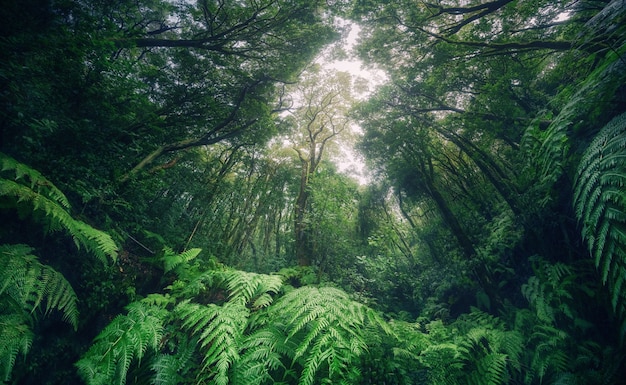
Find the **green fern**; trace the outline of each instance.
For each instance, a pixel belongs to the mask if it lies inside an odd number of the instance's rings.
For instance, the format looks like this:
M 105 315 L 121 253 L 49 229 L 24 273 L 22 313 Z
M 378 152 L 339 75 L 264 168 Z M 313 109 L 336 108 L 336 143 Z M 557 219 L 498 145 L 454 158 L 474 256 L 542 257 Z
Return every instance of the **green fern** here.
M 470 313 L 461 317 L 455 324 L 462 332 L 468 328 L 459 344 L 459 350 L 464 363 L 465 382 L 472 384 L 485 384 L 492 385 L 508 383 L 509 378 L 521 371 L 522 366 L 521 359 L 524 346 L 523 336 L 516 330 L 507 330 L 503 321 L 494 316 L 473 308 Z
M 242 341 L 241 348 L 241 357 L 234 371 L 234 379 L 233 383 L 245 383 L 249 385 L 258 385 L 266 383 L 275 383 L 277 379 L 284 379 L 292 374 L 294 379 L 296 374 L 289 370 L 284 362 L 284 358 L 291 356 L 293 351 L 297 348 L 297 344 L 288 340 L 282 327 L 277 327 L 272 323 L 263 326 L 262 328 L 249 335 Z
M 221 385 L 227 385 L 229 380 L 229 369 L 239 357 L 239 348 L 244 330 L 247 324 L 249 313 L 245 306 L 239 302 L 228 302 L 222 306 L 212 305 L 207 306 L 183 301 L 174 311 L 182 321 L 183 328 L 189 331 L 198 338 L 199 347 L 203 354 L 202 379 Z
M 252 332 L 244 340 L 241 346 L 242 356 L 235 368 L 234 377 L 237 383 L 255 384 L 288 382 L 306 385 L 321 383 L 357 383 L 360 375 L 357 363 L 366 350 L 365 333 L 369 326 L 391 333 L 389 326 L 372 310 L 351 300 L 345 292 L 334 288 L 303 287 L 291 291 L 279 299 L 256 317 L 251 318 L 249 328 Z
M 16 313 L 10 314 L 0 314 L 0 377 L 3 381 L 8 382 L 17 357 L 20 354 L 26 355 L 30 349 L 34 336 L 33 332 L 29 326 L 29 319 L 24 314 Z
M 134 302 L 127 306 L 128 311 L 127 315 L 119 315 L 96 337 L 95 342 L 81 360 L 76 363 L 80 375 L 88 385 L 109 385 L 113 384 L 122 385 L 126 383 L 126 375 L 133 360 L 141 361 L 144 356 L 150 351 L 158 351 L 163 337 L 164 323 L 167 316 L 167 311 L 161 307 L 149 305 L 142 302 Z
M 62 275 L 50 267 L 39 263 L 36 256 L 29 254 L 33 249 L 25 245 L 0 245 L 0 263 L 4 268 L 0 273 L 0 294 L 6 295 L 5 299 L 9 299 L 19 306 L 22 310 L 30 314 L 34 313 L 42 303 L 46 302 L 45 315 L 54 309 L 64 312 L 64 319 L 76 329 L 78 322 L 78 312 L 76 304 L 76 294 Z
M 182 292 L 185 297 L 198 297 L 201 293 L 213 290 L 226 290 L 227 300 L 221 307 L 215 304 L 203 305 L 186 300 L 181 302 L 175 309 L 175 313 L 183 323 L 183 328 L 198 338 L 204 370 L 201 378 L 219 384 L 224 384 L 228 383 L 233 366 L 240 360 L 239 352 L 245 348 L 244 332 L 249 326 L 251 311 L 257 311 L 271 305 L 273 301 L 272 295 L 277 294 L 283 284 L 281 276 L 259 274 L 230 269 L 219 269 L 205 272 L 191 279 L 189 285 L 182 284 L 186 287 Z M 246 383 L 255 383 L 250 371 L 245 378 Z M 256 365 L 265 365 L 264 360 Z
M 514 325 L 516 330 L 522 335 L 525 342 L 525 347 L 522 353 L 523 370 L 518 381 L 528 384 L 539 383 L 551 383 L 577 367 L 582 362 L 575 362 L 580 356 L 573 344 L 573 338 L 564 330 L 558 328 L 553 324 L 540 320 L 534 312 L 528 309 L 518 309 L 515 313 Z
M 531 307 L 535 312 L 540 321 L 551 324 L 556 321 L 556 313 L 565 315 L 568 319 L 575 319 L 574 310 L 570 303 L 573 302 L 573 286 L 576 280 L 577 276 L 573 269 L 562 263 L 550 264 L 539 258 L 535 258 L 538 262 L 538 266 L 534 268 L 537 275 L 531 276 L 526 284 L 522 285 L 522 293 L 529 303 Z
M 526 284 L 522 285 L 522 293 L 534 309 L 540 321 L 554 324 L 555 320 L 554 310 L 545 292 L 545 287 L 540 279 L 535 276 L 531 276 Z
M 506 384 L 508 379 L 507 366 L 507 357 L 505 354 L 497 353 L 489 353 L 479 359 L 476 363 L 477 369 L 469 376 L 468 381 L 469 384 L 473 384 L 480 385 L 484 384 L 489 385 L 495 385 Z
M 198 248 L 193 248 L 185 251 L 181 253 L 175 253 L 170 247 L 165 247 L 163 251 L 163 256 L 164 272 L 166 273 L 171 271 L 182 265 L 187 264 L 198 256 L 202 249 Z
M 269 275 L 233 270 L 222 272 L 222 278 L 225 286 L 230 293 L 229 297 L 229 301 L 234 302 L 241 302 L 245 304 L 249 304 L 253 309 L 259 309 L 269 306 L 273 300 L 272 294 L 277 294 L 282 286 L 283 282 L 282 278 L 277 275 Z
M 358 383 L 360 358 L 367 350 L 365 335 L 375 329 L 392 335 L 391 327 L 374 311 L 351 300 L 347 294 L 339 289 L 306 287 L 292 290 L 280 297 L 282 278 L 277 275 L 264 275 L 223 268 L 195 274 L 186 270 L 183 277 L 169 287 L 170 293 L 164 295 L 154 294 L 130 305 L 128 314 L 119 316 L 99 334 L 91 348 L 77 364 L 80 374 L 89 385 L 111 383 L 124 384 L 132 362 L 144 374 L 149 367 L 153 373 L 151 382 L 155 384 L 179 383 L 182 377 L 197 384 L 211 383 L 221 385 L 232 383 L 251 385 L 290 383 L 309 385 L 323 383 Z
M 381 328 L 387 333 L 391 333 L 390 329 L 377 313 L 365 306 L 351 300 L 346 293 L 338 289 L 327 287 L 320 288 L 310 287 L 303 287 L 288 293 L 277 301 L 269 310 L 270 318 L 276 321 L 287 337 L 283 346 L 290 342 L 297 346 L 294 350 L 286 352 L 291 360 L 300 364 L 302 368 L 298 383 L 302 385 L 314 384 L 324 368 L 324 378 L 328 381 L 340 381 L 359 376 L 355 363 L 367 348 L 364 338 L 365 326 L 370 325 Z
M 626 317 L 626 290 L 623 290 L 626 275 L 626 113 L 617 117 L 602 128 L 583 155 L 580 162 L 574 189 L 574 206 L 577 217 L 582 224 L 582 236 L 586 241 L 590 252 L 601 275 L 603 283 L 609 286 L 613 308 L 623 321 Z M 622 338 L 626 332 L 626 320 L 622 325 Z
M 155 375 L 150 382 L 154 385 L 165 385 L 180 384 L 184 383 L 185 377 L 189 371 L 195 351 L 195 341 L 190 341 L 186 336 L 182 335 L 173 343 L 173 347 L 176 352 L 175 354 L 164 353 L 157 356 L 151 364 L 151 368 Z
M 569 337 L 564 331 L 548 325 L 536 325 L 530 338 L 529 345 L 533 347 L 533 353 L 530 368 L 527 375 L 537 374 L 541 382 L 545 378 L 548 373 L 554 373 L 561 374 L 568 371 L 570 358 L 567 355 L 565 346 Z
M 41 264 L 32 253 L 33 249 L 25 245 L 0 245 L 0 265 L 4 267 L 0 271 L 0 316 L 3 326 L 0 335 L 0 365 L 2 369 L 1 375 L 6 382 L 9 378 L 17 355 L 27 353 L 34 337 L 31 328 L 36 322 L 36 313 L 42 313 L 45 317 L 55 310 L 62 312 L 64 320 L 77 329 L 78 323 L 78 313 L 76 293 L 61 273 L 46 265 Z M 77 247 L 84 247 L 103 261 L 108 258 L 115 260 L 117 253 L 117 247 L 109 235 L 71 217 L 69 201 L 63 193 L 37 171 L 0 152 L 0 196 L 3 202 L 2 208 L 16 209 L 21 217 L 28 215 L 41 222 L 48 231 L 65 230 L 72 236 Z
M 422 350 L 418 358 L 419 363 L 428 369 L 428 383 L 433 385 L 437 384 L 448 385 L 453 385 L 460 384 L 459 378 L 461 374 L 461 368 L 463 368 L 462 355 L 460 348 L 456 343 L 448 342 L 442 343 L 435 343 Z
M 564 170 L 565 157 L 569 148 L 569 140 L 566 133 L 571 123 L 572 114 L 564 113 L 558 116 L 546 130 L 540 129 L 538 123 L 530 125 L 523 135 L 521 145 L 524 163 L 521 180 L 523 184 L 522 188 L 539 207 L 545 207 L 551 198 L 551 188 L 562 174 Z
M 172 292 L 184 298 L 191 298 L 201 296 L 206 296 L 208 291 L 216 291 L 223 290 L 227 296 L 227 300 L 231 302 L 241 302 L 253 310 L 257 310 L 268 306 L 272 303 L 273 299 L 272 295 L 277 294 L 283 285 L 283 281 L 281 277 L 277 275 L 260 274 L 225 268 L 217 268 L 219 269 L 209 270 L 195 274 L 184 274 L 189 275 L 179 280 L 169 288 L 173 291 Z
M 0 374 L 4 381 L 8 380 L 17 355 L 21 353 L 25 355 L 28 351 L 33 339 L 31 327 L 35 322 L 35 315 L 40 310 L 44 315 L 49 315 L 54 309 L 63 313 L 63 320 L 70 324 L 76 329 L 78 325 L 78 311 L 76 294 L 64 276 L 49 266 L 41 264 L 35 256 L 30 253 L 34 250 L 26 245 L 0 245 L 0 278 L 0 322 L 2 326 L 0 333 Z
M 0 295 L 4 294 L 9 296 L 11 300 L 20 305 L 23 310 L 31 314 L 38 310 L 43 303 L 45 303 L 44 314 L 49 314 L 52 309 L 63 311 L 63 319 L 72 325 L 76 330 L 78 323 L 78 311 L 76 303 L 77 299 L 76 294 L 70 285 L 60 273 L 48 266 L 38 262 L 37 257 L 31 254 L 32 248 L 25 245 L 0 245 L 0 263 L 4 268 L 0 275 Z
M 474 328 L 465 336 L 465 340 L 461 344 L 460 349 L 466 362 L 467 380 L 469 384 L 480 385 L 484 384 L 491 385 L 497 385 L 505 383 L 508 375 L 507 370 L 507 362 L 508 358 L 506 354 L 500 352 L 499 340 L 505 338 L 500 335 L 506 332 L 495 329 Z
M 15 181 L 22 181 L 22 183 L 38 194 L 56 203 L 64 209 L 67 210 L 71 209 L 70 204 L 65 195 L 39 172 L 19 162 L 3 153 L 0 152 L 0 172 L 13 175 L 11 179 Z
M 84 247 L 105 263 L 108 258 L 115 261 L 118 251 L 117 246 L 109 235 L 92 227 L 81 221 L 74 219 L 70 214 L 70 205 L 65 195 L 40 173 L 0 152 L 0 197 L 9 198 L 9 206 L 17 209 L 22 213 L 28 213 L 42 221 L 50 231 L 63 230 L 70 234 L 78 248 Z

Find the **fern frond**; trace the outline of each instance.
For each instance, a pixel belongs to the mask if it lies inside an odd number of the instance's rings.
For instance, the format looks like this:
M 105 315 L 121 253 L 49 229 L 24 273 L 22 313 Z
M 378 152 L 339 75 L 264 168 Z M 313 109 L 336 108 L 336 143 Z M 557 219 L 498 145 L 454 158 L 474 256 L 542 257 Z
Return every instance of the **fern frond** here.
M 168 294 L 152 294 L 148 294 L 145 298 L 141 299 L 141 303 L 142 302 L 149 306 L 153 306 L 165 309 L 169 305 L 175 303 L 175 299 Z
M 195 274 L 190 277 L 184 277 L 176 282 L 168 288 L 172 291 L 172 293 L 181 297 L 182 298 L 192 298 L 199 295 L 207 290 L 207 289 L 216 287 L 219 280 L 216 276 L 217 274 L 212 269 L 198 274 Z
M 295 362 L 299 362 L 303 367 L 299 382 L 301 384 L 309 384 L 321 374 L 322 368 L 326 370 L 324 378 L 331 381 L 339 381 L 355 375 L 352 370 L 356 361 L 368 348 L 364 340 L 364 331 L 368 325 L 376 325 L 384 323 L 373 310 L 351 300 L 346 293 L 338 289 L 328 287 L 316 288 L 307 286 L 291 291 L 281 298 L 268 309 L 270 319 L 277 320 L 282 327 L 287 342 L 296 343 L 296 348 L 286 353 Z
M 185 251 L 181 253 L 175 253 L 170 247 L 165 247 L 163 251 L 164 253 L 163 257 L 164 268 L 164 272 L 166 273 L 173 270 L 182 264 L 188 263 L 189 262 L 198 256 L 202 249 L 198 248 L 193 248 Z
M 474 385 L 500 385 L 506 383 L 507 375 L 506 366 L 507 368 L 507 357 L 505 354 L 491 353 L 480 358 L 476 364 L 476 370 L 471 373 L 468 378 L 468 383 Z
M 534 309 L 538 318 L 544 322 L 553 323 L 555 320 L 554 310 L 548 301 L 547 298 L 544 285 L 538 277 L 532 275 L 526 284 L 522 285 L 522 293 Z
M 155 374 L 151 382 L 154 385 L 168 385 L 182 383 L 183 377 L 178 372 L 181 366 L 177 357 L 167 354 L 162 354 L 152 363 L 151 368 L 155 373 Z
M 283 284 L 281 276 L 275 275 L 259 274 L 232 269 L 222 273 L 223 285 L 230 291 L 229 300 L 236 302 L 240 301 L 245 304 L 250 304 L 252 308 L 257 309 L 265 307 L 271 304 L 273 299 L 270 294 L 274 294 L 278 293 Z
M 58 189 L 46 180 L 45 184 L 51 186 L 48 190 L 56 192 L 50 197 L 41 193 L 39 189 L 35 189 L 31 186 L 22 184 L 12 180 L 0 178 L 0 196 L 8 197 L 15 200 L 14 207 L 26 208 L 34 214 L 40 214 L 50 230 L 64 229 L 73 239 L 77 247 L 84 247 L 105 263 L 108 257 L 115 262 L 118 249 L 112 238 L 106 233 L 96 229 L 79 220 L 74 219 L 69 212 L 69 208 L 66 204 L 67 200 L 57 196 Z M 36 186 L 44 182 L 36 182 Z
M 614 310 L 622 320 L 622 329 L 626 329 L 626 320 L 623 313 L 626 308 L 626 293 L 621 289 L 626 278 L 626 193 L 624 189 L 626 182 L 626 113 L 613 119 L 601 129 L 583 155 L 579 164 L 574 189 L 574 208 L 578 219 L 582 224 L 582 235 L 587 243 L 590 252 L 601 275 L 603 283 L 607 285 L 612 295 L 612 304 Z
M 504 325 L 503 321 L 493 315 L 479 309 L 472 307 L 470 313 L 464 314 L 462 320 L 466 322 L 470 325 L 472 329 L 478 326 L 489 329 L 497 329 L 502 330 L 504 329 Z
M 165 310 L 139 302 L 134 302 L 127 306 L 128 314 L 117 316 L 96 338 L 94 343 L 85 355 L 76 364 L 79 374 L 88 385 L 107 385 L 111 384 L 124 385 L 129 368 L 134 359 L 141 360 L 148 350 L 157 351 L 163 336 L 164 320 L 168 314 Z
M 156 357 L 152 363 L 151 368 L 155 374 L 151 381 L 152 385 L 170 385 L 181 384 L 184 380 L 184 376 L 189 368 L 189 364 L 195 352 L 195 343 L 191 342 L 186 338 L 181 341 L 176 341 L 176 354 L 161 354 Z
M 243 303 L 235 302 L 228 302 L 221 306 L 211 304 L 207 306 L 184 301 L 176 307 L 175 312 L 181 319 L 183 328 L 189 330 L 193 335 L 198 337 L 203 356 L 203 370 L 207 370 L 209 379 L 219 385 L 227 385 L 229 381 L 229 369 L 239 358 L 239 346 L 242 340 L 242 336 L 248 320 L 249 312 Z
M 567 371 L 569 366 L 570 360 L 566 353 L 566 343 L 569 337 L 566 332 L 549 325 L 543 325 L 539 324 L 534 326 L 533 331 L 529 340 L 529 346 L 532 347 L 532 357 L 530 361 L 530 369 L 527 374 L 529 377 L 538 376 L 541 381 L 550 373 L 555 374 L 563 373 Z
M 278 383 L 278 379 L 284 376 L 290 370 L 285 366 L 285 362 L 289 360 L 297 346 L 293 341 L 288 341 L 283 325 L 278 322 L 265 323 L 266 319 L 262 322 L 255 325 L 260 329 L 245 337 L 240 346 L 242 354 L 240 359 L 236 366 L 232 383 L 244 383 L 252 385 L 266 383 Z
M 63 311 L 63 319 L 76 329 L 78 325 L 78 317 L 77 296 L 70 284 L 63 275 L 49 266 L 41 264 L 35 256 L 31 254 L 32 248 L 25 245 L 0 245 L 0 263 L 4 268 L 0 274 L 0 295 L 4 294 L 11 298 L 27 313 L 32 314 L 40 308 L 41 304 L 45 303 L 44 314 L 48 314 L 53 310 Z
M 529 278 L 527 283 L 522 286 L 522 293 L 529 303 L 530 307 L 540 322 L 547 324 L 554 325 L 558 317 L 564 316 L 576 322 L 583 321 L 578 319 L 575 302 L 581 300 L 576 296 L 586 292 L 587 287 L 576 283 L 581 281 L 581 271 L 573 267 L 560 262 L 552 264 L 539 257 L 532 257 L 536 262 L 534 269 L 536 275 Z
M 262 330 L 247 337 L 241 345 L 242 354 L 237 366 L 234 377 L 235 379 L 234 383 L 240 383 L 245 382 L 251 384 L 261 384 L 266 381 L 273 380 L 271 373 L 280 369 L 285 370 L 286 368 L 282 362 L 286 349 L 280 347 L 284 342 L 285 336 L 275 328 L 268 328 Z
M 71 208 L 68 200 L 64 194 L 53 184 L 37 171 L 19 162 L 0 151 L 0 172 L 6 174 L 11 174 L 15 176 L 9 178 L 16 181 L 23 180 L 25 185 L 30 186 L 30 189 L 56 203 L 66 210 Z
M 464 364 L 463 372 L 467 375 L 466 382 L 472 384 L 503 384 L 507 382 L 511 375 L 522 371 L 522 356 L 525 346 L 524 339 L 521 333 L 516 330 L 507 330 L 504 322 L 498 318 L 477 309 L 472 309 L 471 313 L 459 318 L 453 325 L 458 326 L 460 331 L 470 327 L 463 335 L 458 345 L 458 352 Z
M 0 314 L 0 377 L 4 382 L 8 382 L 17 357 L 20 354 L 26 355 L 32 344 L 34 335 L 28 324 L 28 320 L 22 314 Z
M 520 373 L 522 369 L 522 356 L 525 346 L 524 336 L 519 332 L 514 330 L 512 331 L 508 331 L 499 335 L 500 341 L 499 340 L 500 352 L 505 353 L 507 357 L 507 364 Z
M 82 246 L 93 254 L 105 264 L 107 262 L 107 258 L 114 262 L 116 261 L 118 254 L 118 247 L 110 235 L 102 231 L 96 229 L 83 222 L 75 220 L 71 220 L 65 228 L 72 236 L 75 241 L 75 243 L 78 247 Z
M 419 356 L 419 363 L 429 369 L 428 376 L 431 384 L 457 384 L 457 376 L 460 374 L 458 369 L 462 366 L 461 359 L 462 352 L 459 346 L 453 343 L 432 344 L 422 351 Z
M 282 278 L 277 275 L 260 274 L 231 269 L 217 269 L 203 272 L 194 276 L 187 281 L 181 281 L 176 287 L 182 291 L 181 295 L 188 298 L 193 297 L 209 289 L 218 289 L 228 291 L 228 302 L 240 302 L 252 310 L 258 310 L 267 307 L 273 303 L 273 295 L 277 294 L 282 286 Z
M 569 144 L 567 134 L 567 130 L 571 124 L 568 113 L 556 118 L 546 131 L 539 128 L 539 124 L 534 124 L 527 128 L 522 138 L 521 146 L 525 162 L 522 172 L 525 186 L 523 188 L 536 196 L 537 200 L 540 205 L 545 205 L 549 200 L 550 190 L 554 184 L 563 173 L 565 157 L 569 148 Z
M 521 336 L 514 332 L 509 332 L 498 330 L 489 330 L 481 328 L 474 328 L 465 337 L 466 339 L 461 344 L 458 351 L 462 354 L 465 364 L 465 370 L 467 373 L 467 381 L 471 384 L 485 384 L 496 385 L 505 384 L 510 372 L 509 368 L 518 370 L 522 367 L 519 361 L 519 356 L 523 346 Z

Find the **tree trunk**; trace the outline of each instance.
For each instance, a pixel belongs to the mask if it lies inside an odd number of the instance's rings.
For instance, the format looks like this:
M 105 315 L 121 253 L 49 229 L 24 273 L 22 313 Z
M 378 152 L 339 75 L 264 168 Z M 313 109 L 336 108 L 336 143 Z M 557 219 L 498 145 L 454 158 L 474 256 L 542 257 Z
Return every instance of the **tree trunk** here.
M 466 258 L 470 259 L 476 255 L 476 252 L 471 241 L 461 226 L 456 217 L 439 191 L 434 186 L 431 180 L 425 178 L 424 184 L 429 194 L 436 204 L 442 216 L 444 221 L 450 228 L 450 229 L 457 240 Z
M 308 183 L 308 179 L 309 175 L 308 170 L 307 163 L 303 162 L 302 172 L 299 193 L 296 200 L 294 217 L 295 245 L 295 255 L 299 266 L 311 266 L 310 236 L 309 231 L 305 222 L 305 217 L 309 198 Z

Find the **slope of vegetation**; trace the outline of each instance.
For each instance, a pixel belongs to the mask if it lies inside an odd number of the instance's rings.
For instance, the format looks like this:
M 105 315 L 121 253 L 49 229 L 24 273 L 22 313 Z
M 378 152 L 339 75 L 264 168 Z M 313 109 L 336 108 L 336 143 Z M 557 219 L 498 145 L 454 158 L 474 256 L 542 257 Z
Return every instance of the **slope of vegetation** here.
M 0 377 L 4 384 L 580 384 L 623 384 L 626 365 L 626 8 L 623 1 L 335 1 L 66 1 L 28 0 L 5 5 L 0 10 L 0 243 Z M 330 73 L 313 62 L 321 52 L 340 59 L 346 55 L 338 44 L 349 31 L 348 19 L 363 27 L 355 51 L 363 62 L 385 71 L 390 80 L 359 101 L 365 83 L 348 73 Z M 357 146 L 373 174 L 370 184 L 362 186 L 331 163 L 348 144 Z

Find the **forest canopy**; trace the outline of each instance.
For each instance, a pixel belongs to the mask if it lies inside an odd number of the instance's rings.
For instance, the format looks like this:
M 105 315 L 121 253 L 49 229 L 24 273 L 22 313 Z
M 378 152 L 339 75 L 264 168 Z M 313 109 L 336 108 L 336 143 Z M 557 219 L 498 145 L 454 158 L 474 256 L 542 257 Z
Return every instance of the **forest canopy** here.
M 0 264 L 0 379 L 5 384 L 491 384 L 623 384 L 626 367 L 626 9 L 625 0 L 347 1 L 287 0 L 109 1 L 91 0 L 23 0 L 0 6 Z M 371 88 L 353 73 L 327 69 L 323 62 L 349 57 L 386 74 L 386 82 Z M 332 160 L 346 158 L 346 148 L 356 149 L 373 177 L 362 184 Z M 353 48 L 346 49 L 346 40 L 355 25 L 360 31 Z

